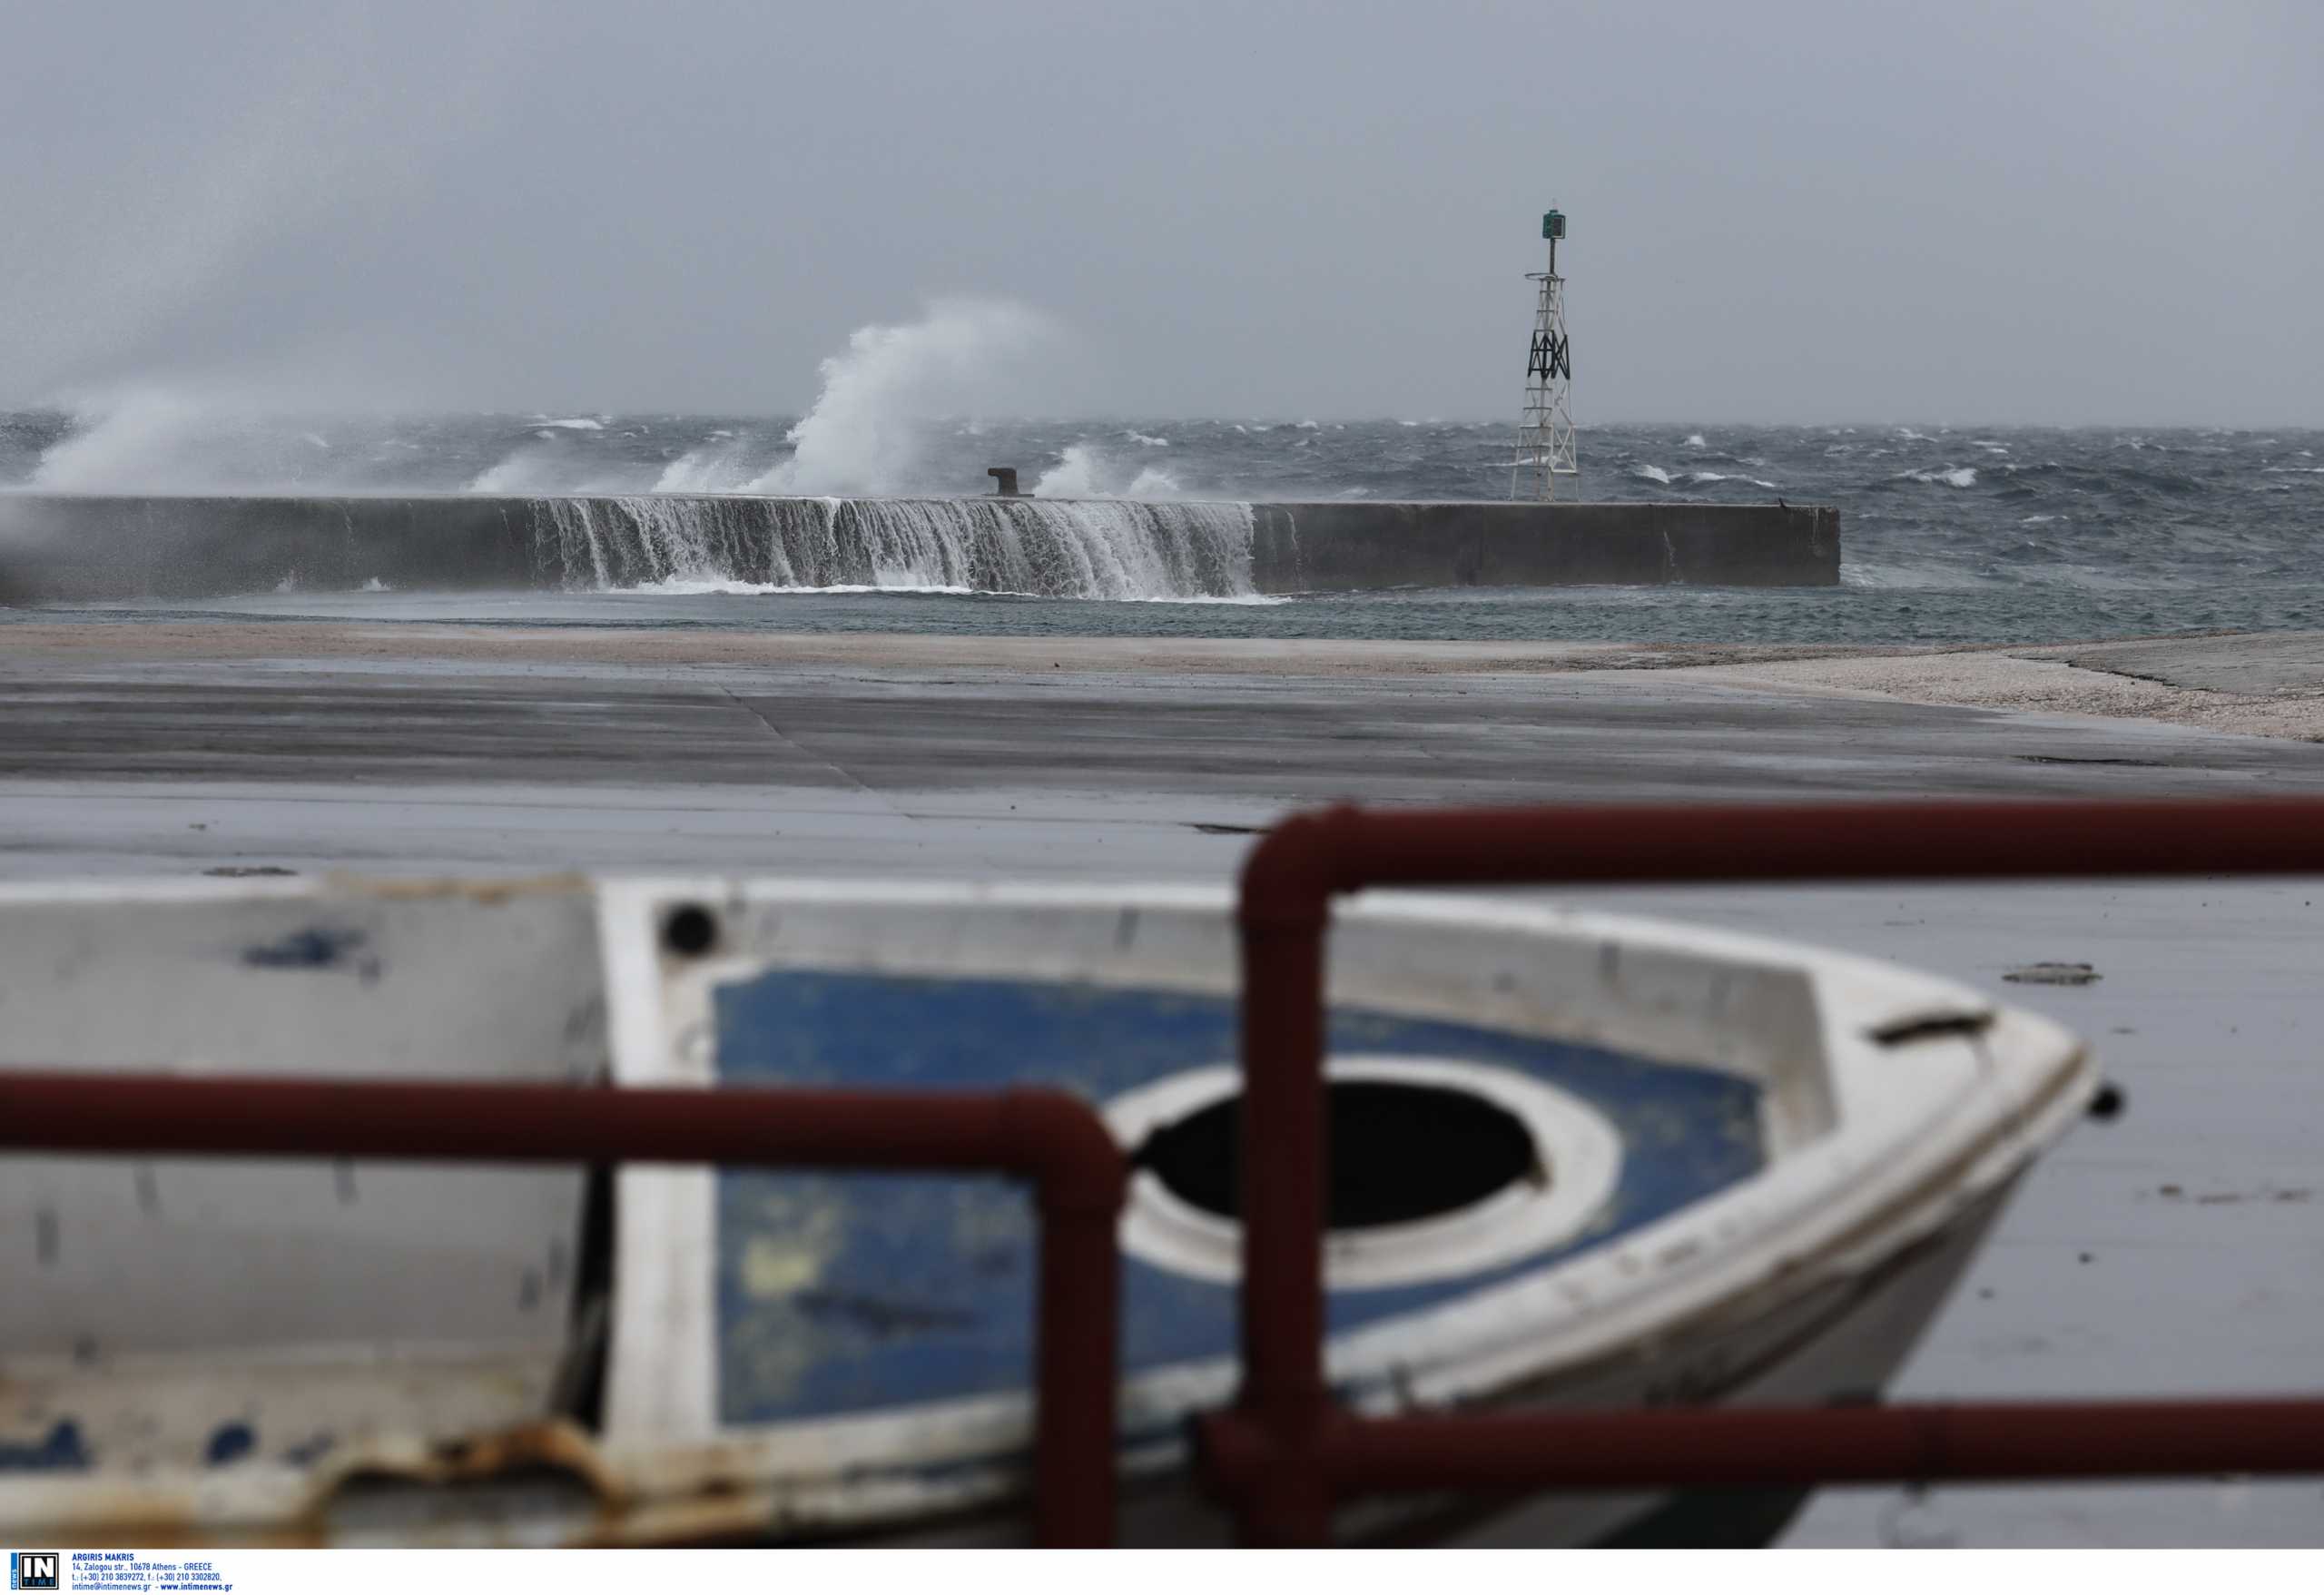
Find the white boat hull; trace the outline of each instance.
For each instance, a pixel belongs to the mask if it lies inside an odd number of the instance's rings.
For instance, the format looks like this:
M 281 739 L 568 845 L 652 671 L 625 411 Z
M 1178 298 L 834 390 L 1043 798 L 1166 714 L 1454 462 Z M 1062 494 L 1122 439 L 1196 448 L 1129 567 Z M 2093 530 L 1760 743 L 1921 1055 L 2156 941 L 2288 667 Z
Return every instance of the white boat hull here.
M 606 1177 L 322 1163 L 21 1157 L 0 1163 L 0 1208 L 41 1230 L 40 1285 L 0 1312 L 0 1527 L 75 1543 L 173 1523 L 194 1542 L 637 1543 L 712 1541 L 1006 1542 L 1025 1535 L 1032 1229 L 1020 1198 L 996 1184 L 635 1167 Z M 1458 1099 L 1521 1138 L 1531 1167 L 1489 1191 L 1334 1228 L 1325 1245 L 1330 1378 L 1363 1411 L 1874 1401 L 1935 1313 L 2017 1177 L 2079 1113 L 2093 1078 L 2071 1036 L 1961 989 L 1840 956 L 1674 927 L 1447 899 L 1356 903 L 1333 939 L 1331 1100 L 1384 1089 Z M 1206 1187 L 1196 1127 L 1233 1096 L 1234 937 L 1223 894 L 1180 891 L 931 888 L 707 881 L 0 891 L 0 983 L 6 1067 L 492 1078 L 682 1087 L 1065 1084 L 1097 1103 L 1139 1164 L 1125 1220 L 1121 1536 L 1129 1544 L 1224 1543 L 1233 1527 L 1186 1476 L 1186 1421 L 1233 1397 L 1237 1226 Z M 1775 1532 L 1795 1495 L 1558 1496 L 1514 1504 L 1411 1498 L 1350 1502 L 1335 1523 L 1344 1541 L 1571 1544 L 1654 1534 L 1698 1541 Z M 1391 1119 L 1388 1140 L 1347 1139 L 1343 1161 L 1460 1167 L 1469 1144 L 1432 1153 L 1421 1120 Z M 674 952 L 662 935 L 680 910 L 714 920 L 707 952 Z

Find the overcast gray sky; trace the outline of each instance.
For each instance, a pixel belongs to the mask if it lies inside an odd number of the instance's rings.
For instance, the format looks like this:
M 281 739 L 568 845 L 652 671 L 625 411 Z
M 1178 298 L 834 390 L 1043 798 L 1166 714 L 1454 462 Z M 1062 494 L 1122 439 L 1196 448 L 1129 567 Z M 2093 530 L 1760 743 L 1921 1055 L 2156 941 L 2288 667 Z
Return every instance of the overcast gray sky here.
M 925 300 L 963 294 L 1018 301 L 1061 326 L 1012 402 L 1053 413 L 1500 417 L 1515 413 L 1544 206 L 1565 208 L 1577 415 L 1590 419 L 1873 419 L 2324 425 L 2324 5 L 2118 0 L 1917 4 L 1295 4 L 1017 0 L 1009 4 L 507 4 L 12 0 L 0 28 L 0 404 L 174 384 L 287 405 L 797 411 L 814 398 L 818 364 L 862 324 L 913 320 Z

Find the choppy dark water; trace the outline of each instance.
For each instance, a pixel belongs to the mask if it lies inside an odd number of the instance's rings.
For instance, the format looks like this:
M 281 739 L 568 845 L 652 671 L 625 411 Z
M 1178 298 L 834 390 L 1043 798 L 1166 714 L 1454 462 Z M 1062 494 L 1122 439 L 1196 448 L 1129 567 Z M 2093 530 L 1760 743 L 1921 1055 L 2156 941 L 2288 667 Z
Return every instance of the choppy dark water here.
M 1831 503 L 1843 510 L 1844 585 L 1837 591 L 1668 588 L 1402 592 L 1248 605 L 1111 602 L 918 593 L 597 592 L 499 596 L 290 594 L 205 607 L 256 615 L 340 615 L 623 625 L 1038 634 L 1799 642 L 2036 641 L 2193 630 L 2324 628 L 2324 433 L 1881 426 L 1769 428 L 1674 426 L 1584 428 L 1578 497 Z M 1506 497 L 1512 428 L 1501 424 L 1201 421 L 943 423 L 911 428 L 845 483 L 788 479 L 787 418 L 603 415 L 238 421 L 133 409 L 82 419 L 41 413 L 0 417 L 0 486 L 114 490 L 645 492 L 664 491 L 979 492 L 987 464 L 1014 464 L 1047 494 L 1207 498 L 1441 498 Z M 163 612 L 138 606 L 108 612 L 123 619 Z

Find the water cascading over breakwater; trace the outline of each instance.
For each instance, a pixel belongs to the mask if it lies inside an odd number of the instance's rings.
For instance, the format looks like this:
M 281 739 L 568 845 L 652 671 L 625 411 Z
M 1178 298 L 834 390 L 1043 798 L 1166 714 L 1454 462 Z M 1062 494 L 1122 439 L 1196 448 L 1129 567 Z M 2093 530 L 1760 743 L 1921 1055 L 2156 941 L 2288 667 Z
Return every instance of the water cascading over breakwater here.
M 1252 593 L 1253 512 L 1246 504 L 1081 500 L 896 498 L 774 498 L 645 495 L 527 499 L 537 585 L 605 589 L 694 582 L 777 588 L 940 588 L 1111 599 L 1245 596 Z

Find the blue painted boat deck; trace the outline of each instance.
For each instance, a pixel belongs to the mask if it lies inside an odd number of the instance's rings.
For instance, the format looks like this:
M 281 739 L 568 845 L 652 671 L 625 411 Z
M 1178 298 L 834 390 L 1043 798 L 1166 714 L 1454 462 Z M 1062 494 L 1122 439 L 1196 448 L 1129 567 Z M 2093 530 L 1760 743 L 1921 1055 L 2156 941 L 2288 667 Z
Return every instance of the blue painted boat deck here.
M 760 1423 L 1020 1389 L 1030 1367 L 1037 1226 L 1023 1190 L 997 1178 L 803 1175 L 729 1169 L 717 1174 L 720 1416 L 726 1424 Z M 1206 995 L 1064 982 L 773 970 L 727 983 L 714 994 L 720 1082 L 969 1089 L 1013 1082 L 1062 1087 L 1098 1102 L 1190 1068 L 1235 1060 L 1237 1047 L 1236 1002 Z M 1757 1086 L 1727 1074 L 1461 1024 L 1344 1007 L 1329 1015 L 1333 1053 L 1392 1053 L 1472 1062 L 1522 1071 L 1584 1100 L 1612 1122 L 1623 1142 L 1618 1187 L 1581 1235 L 1514 1265 L 1424 1285 L 1333 1293 L 1327 1313 L 1335 1332 L 1434 1305 L 1604 1243 L 1750 1176 L 1763 1165 Z M 1236 1343 L 1236 1289 L 1124 1258 L 1123 1366 L 1135 1370 L 1230 1354 Z

